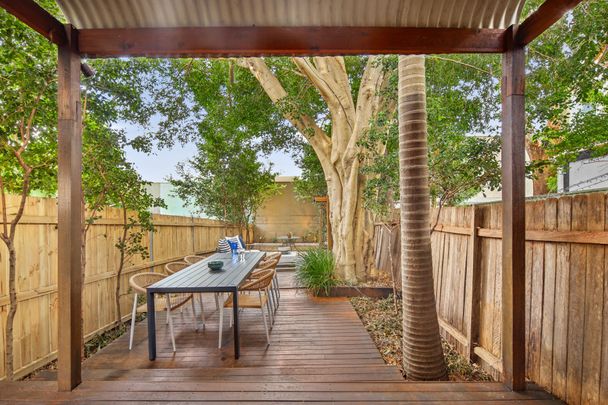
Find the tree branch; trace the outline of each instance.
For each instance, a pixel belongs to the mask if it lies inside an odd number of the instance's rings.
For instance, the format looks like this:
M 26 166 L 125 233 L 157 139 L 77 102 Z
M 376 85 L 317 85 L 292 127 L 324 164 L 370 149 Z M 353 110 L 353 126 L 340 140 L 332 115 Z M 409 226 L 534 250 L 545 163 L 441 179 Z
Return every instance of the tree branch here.
M 382 91 L 386 85 L 388 77 L 381 66 L 377 62 L 377 57 L 369 57 L 361 82 L 357 99 L 355 128 L 354 126 L 353 135 L 350 139 L 346 149 L 341 158 L 347 164 L 357 158 L 358 150 L 357 143 L 362 135 L 369 127 L 370 120 L 377 114 L 382 104 Z
M 0 174 L 0 194 L 2 205 L 3 230 L 3 232 L 2 239 L 6 242 L 5 238 L 8 238 L 8 232 L 7 211 L 6 198 L 4 180 L 2 176 Z
M 350 86 L 344 87 L 343 83 L 339 83 L 339 80 L 334 79 L 335 76 L 339 76 L 342 71 L 346 75 L 343 63 L 336 62 L 332 63 L 334 69 L 339 71 L 333 72 L 329 65 L 328 59 L 338 59 L 338 57 L 315 58 L 315 63 L 324 68 L 318 69 L 306 58 L 292 58 L 293 62 L 318 90 L 328 106 L 333 116 L 345 116 L 347 125 L 352 133 L 355 116 L 355 109 L 350 90 Z
M 461 65 L 478 71 L 488 75 L 493 75 L 491 71 L 485 70 L 483 69 L 468 63 L 445 57 L 436 55 L 431 55 L 433 56 L 428 56 L 429 59 L 434 59 L 446 61 Z
M 284 102 L 288 101 L 288 95 L 278 79 L 270 70 L 262 58 L 246 58 L 237 60 L 238 65 L 248 69 L 254 76 L 275 105 L 279 105 Z M 315 150 L 321 159 L 328 156 L 331 149 L 331 140 L 323 130 L 318 126 L 313 118 L 305 114 L 299 114 L 289 111 L 284 111 L 283 115 L 308 141 Z

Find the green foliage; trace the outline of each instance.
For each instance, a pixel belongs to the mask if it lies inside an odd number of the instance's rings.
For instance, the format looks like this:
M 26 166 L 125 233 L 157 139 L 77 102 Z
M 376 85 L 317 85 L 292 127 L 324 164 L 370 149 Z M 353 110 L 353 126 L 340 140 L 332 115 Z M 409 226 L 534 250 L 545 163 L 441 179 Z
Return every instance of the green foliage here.
M 27 195 L 32 188 L 48 193 L 53 193 L 56 188 L 55 172 L 56 168 L 56 124 L 57 120 L 56 103 L 56 51 L 54 46 L 44 39 L 36 32 L 26 27 L 5 11 L 0 9 L 0 175 L 6 192 L 20 195 L 23 191 Z M 27 183 L 25 173 L 29 167 L 32 170 Z
M 181 163 L 177 168 L 177 177 L 169 180 L 176 188 L 177 195 L 191 204 L 207 215 L 240 225 L 244 229 L 249 224 L 254 222 L 256 212 L 266 199 L 279 191 L 281 187 L 274 182 L 276 174 L 272 172 L 271 167 L 267 168 L 258 160 L 258 151 L 251 141 L 247 141 L 244 135 L 227 133 L 223 128 L 216 128 L 216 132 L 206 134 L 205 141 L 197 144 L 198 154 L 186 163 Z
M 498 84 L 491 75 L 496 69 L 497 57 L 448 55 L 427 58 L 427 109 L 428 119 L 430 184 L 432 201 L 438 205 L 459 203 L 486 188 L 494 189 L 500 185 L 500 167 L 497 159 L 500 152 L 500 138 L 493 136 L 476 137 L 466 135 L 472 133 L 496 133 L 497 129 L 488 124 L 498 116 L 495 99 L 498 95 Z M 384 110 L 373 120 L 369 130 L 359 142 L 362 147 L 362 173 L 369 177 L 364 191 L 366 207 L 382 216 L 388 216 L 393 203 L 399 200 L 398 122 L 396 111 Z M 381 61 L 391 75 L 391 85 L 386 89 L 387 95 L 396 104 L 397 92 L 396 86 L 397 80 L 396 57 L 386 57 Z
M 183 74 L 184 83 L 191 95 L 193 107 L 205 112 L 198 117 L 197 139 L 201 142 L 216 137 L 219 130 L 226 136 L 237 136 L 241 139 L 254 144 L 259 151 L 266 154 L 278 149 L 290 149 L 296 134 L 295 130 L 285 121 L 278 107 L 274 105 L 256 80 L 247 69 L 239 66 L 236 60 L 205 60 L 175 61 L 174 63 Z M 284 61 L 280 59 L 270 59 L 277 62 L 275 68 L 284 70 Z
M 328 295 L 332 287 L 336 286 L 338 282 L 334 275 L 335 264 L 335 260 L 332 252 L 326 249 L 320 248 L 314 248 L 306 251 L 300 254 L 299 259 L 296 265 L 296 278 L 299 285 L 309 290 L 315 295 Z
M 321 164 L 316 154 L 312 148 L 307 142 L 302 145 L 302 152 L 297 158 L 295 163 L 301 168 L 302 174 L 294 181 L 294 190 L 298 198 L 308 201 L 312 201 L 315 196 L 322 196 L 327 195 L 327 184 Z
M 540 163 L 554 172 L 568 163 L 576 160 L 581 151 L 590 151 L 592 156 L 603 156 L 608 154 L 608 78 L 607 74 L 608 62 L 608 53 L 606 49 L 608 42 L 608 2 L 601 0 L 592 0 L 582 3 L 532 43 L 528 53 L 526 90 L 527 130 L 533 141 L 537 142 L 547 152 L 546 161 Z M 540 4 L 540 0 L 527 1 L 525 12 L 529 12 Z
M 148 257 L 147 247 L 141 244 L 144 233 L 154 230 L 150 208 L 155 207 L 167 207 L 162 199 L 153 197 L 147 190 L 149 183 L 145 182 L 131 164 L 124 162 L 122 167 L 118 167 L 115 171 L 108 171 L 106 180 L 113 186 L 108 188 L 108 201 L 114 201 L 114 205 L 123 210 L 123 235 L 118 239 L 116 246 L 125 256 L 125 260 L 138 254 L 143 260 Z

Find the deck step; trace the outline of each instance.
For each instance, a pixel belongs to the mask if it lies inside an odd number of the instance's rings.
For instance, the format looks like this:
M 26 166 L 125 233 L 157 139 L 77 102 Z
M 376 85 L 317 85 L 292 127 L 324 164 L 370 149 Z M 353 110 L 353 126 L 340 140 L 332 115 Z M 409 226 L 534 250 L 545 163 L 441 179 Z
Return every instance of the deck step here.
M 393 382 L 401 380 L 401 375 L 395 366 L 379 365 L 362 368 L 340 367 L 220 367 L 177 369 L 84 369 L 83 374 L 84 381 L 112 381 L 123 380 L 143 382 L 167 381 L 184 382 L 195 382 L 216 381 L 235 382 L 235 381 L 268 383 L 277 382 L 324 382 L 328 383 L 349 382 Z M 56 379 L 56 370 L 44 370 L 33 379 L 41 381 L 51 381 Z

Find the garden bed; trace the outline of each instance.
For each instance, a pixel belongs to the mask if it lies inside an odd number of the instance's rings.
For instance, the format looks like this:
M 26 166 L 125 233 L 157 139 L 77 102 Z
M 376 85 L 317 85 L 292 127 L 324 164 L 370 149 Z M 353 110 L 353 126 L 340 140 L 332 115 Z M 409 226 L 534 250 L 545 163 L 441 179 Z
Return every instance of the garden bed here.
M 401 349 L 402 339 L 402 304 L 400 298 L 395 299 L 391 296 L 387 298 L 352 297 L 351 302 L 367 330 L 371 336 L 386 363 L 397 366 L 407 380 L 402 363 L 403 358 Z M 478 365 L 471 363 L 463 357 L 450 345 L 446 342 L 442 341 L 449 379 L 453 381 L 492 381 L 491 376 L 484 372 Z
M 332 297 L 358 297 L 381 298 L 387 298 L 393 294 L 393 289 L 389 287 L 348 286 L 336 286 L 332 287 L 328 295 Z

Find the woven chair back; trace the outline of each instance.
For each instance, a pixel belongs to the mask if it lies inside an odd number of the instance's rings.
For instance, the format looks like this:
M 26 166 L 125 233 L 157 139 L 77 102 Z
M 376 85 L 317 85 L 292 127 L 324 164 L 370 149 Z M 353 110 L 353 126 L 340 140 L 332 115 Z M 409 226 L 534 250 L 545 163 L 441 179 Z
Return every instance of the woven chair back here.
M 205 259 L 205 257 L 196 255 L 189 255 L 184 257 L 184 261 L 188 263 L 189 264 L 194 264 Z
M 165 270 L 169 275 L 177 273 L 177 272 L 182 270 L 190 265 L 189 263 L 185 262 L 170 262 L 165 265 Z

